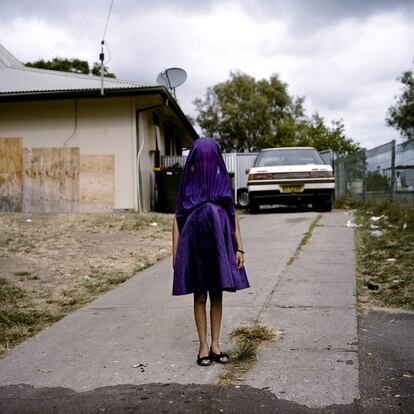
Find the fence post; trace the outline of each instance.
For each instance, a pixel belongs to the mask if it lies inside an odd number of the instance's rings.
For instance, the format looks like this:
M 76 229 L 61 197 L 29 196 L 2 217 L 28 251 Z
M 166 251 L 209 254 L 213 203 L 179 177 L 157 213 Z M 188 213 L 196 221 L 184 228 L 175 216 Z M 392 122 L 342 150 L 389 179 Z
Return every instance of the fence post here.
M 345 195 L 349 195 L 348 189 L 348 185 L 349 163 L 349 155 L 345 155 L 347 156 L 344 156 L 344 164 L 343 162 L 344 170 L 344 178 L 343 182 L 344 190 Z
M 396 147 L 396 141 L 394 140 L 392 140 L 391 145 L 392 143 L 391 154 L 391 180 L 390 184 L 391 188 L 390 196 L 390 200 L 393 201 L 394 197 L 395 181 L 395 167 Z
M 340 156 L 336 158 L 334 162 L 335 170 L 335 197 L 339 197 L 343 195 L 344 195 L 345 191 L 344 187 L 345 173 L 345 159 L 344 155 L 340 155 Z
M 238 202 L 237 198 L 238 180 L 238 157 L 236 152 L 234 152 L 233 155 L 234 161 L 233 159 L 234 169 L 234 203 L 236 206 Z
M 341 195 L 347 195 L 346 192 L 346 172 L 347 174 L 346 167 L 346 156 L 344 155 L 342 155 L 340 159 L 341 161 L 340 165 L 342 166 L 340 167 L 341 173 Z
M 362 169 L 363 189 L 363 194 L 362 194 L 364 204 L 366 201 L 366 191 L 367 187 L 366 178 L 367 165 L 366 158 L 367 160 L 366 154 L 366 150 L 362 150 L 362 155 L 363 165 Z

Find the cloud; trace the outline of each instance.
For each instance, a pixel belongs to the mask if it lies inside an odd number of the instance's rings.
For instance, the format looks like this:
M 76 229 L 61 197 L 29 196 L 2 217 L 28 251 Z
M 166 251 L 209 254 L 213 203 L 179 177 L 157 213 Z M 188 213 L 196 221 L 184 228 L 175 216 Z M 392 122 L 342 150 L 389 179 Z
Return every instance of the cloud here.
M 96 43 L 93 35 L 90 30 L 86 35 L 87 18 L 83 17 L 79 22 L 77 27 L 68 29 L 64 24 L 52 23 L 41 17 L 17 17 L 4 24 L 0 24 L 0 38 L 3 45 L 5 47 L 22 62 L 26 62 L 41 59 L 51 59 L 55 57 L 75 57 L 91 61 L 98 60 L 98 54 L 97 50 L 99 37 L 96 35 Z
M 300 0 L 281 1 L 267 0 L 215 0 L 196 2 L 189 0 L 155 0 L 149 1 L 115 0 L 106 37 L 106 65 L 120 78 L 154 84 L 158 73 L 169 67 L 183 67 L 188 73 L 188 80 L 177 89 L 177 97 L 184 111 L 194 116 L 193 99 L 204 96 L 207 87 L 228 79 L 230 70 L 238 69 L 258 79 L 267 78 L 278 72 L 281 80 L 288 83 L 290 94 L 306 97 L 305 105 L 309 115 L 317 111 L 328 120 L 343 119 L 350 136 L 365 145 L 373 145 L 398 136 L 394 130 L 385 127 L 386 110 L 392 104 L 400 86 L 395 79 L 412 65 L 414 38 L 414 6 L 412 1 Z M 0 40 L 20 60 L 50 59 L 57 56 L 82 58 L 92 62 L 97 61 L 102 37 L 111 0 L 59 2 L 48 0 L 3 0 L 0 4 Z
M 77 20 L 81 15 L 85 15 L 89 17 L 89 25 L 92 26 L 102 18 L 105 24 L 111 4 L 111 0 L 95 0 L 91 1 L 77 0 L 66 1 L 46 0 L 3 0 L 0 4 L 0 21 L 7 21 L 16 17 L 28 16 L 33 17 L 40 17 L 52 22 L 65 20 L 73 22 Z M 213 1 L 205 0 L 198 2 L 191 0 L 141 0 L 138 2 L 135 0 L 114 0 L 112 8 L 112 14 L 127 18 L 134 11 L 145 14 L 149 12 L 156 14 L 161 10 L 170 10 L 176 14 L 184 14 L 188 16 L 203 13 L 209 10 L 211 6 L 220 1 L 218 0 Z
M 298 32 L 315 30 L 326 25 L 333 25 L 344 19 L 352 18 L 363 19 L 378 14 L 398 11 L 404 14 L 412 16 L 414 12 L 413 7 L 412 0 L 368 0 L 364 1 L 358 0 L 294 0 L 286 1 L 262 0 L 259 2 L 252 0 L 242 0 L 241 2 L 249 13 L 257 18 L 261 21 L 265 19 L 281 19 L 289 21 L 292 25 L 292 29 Z
M 412 26 L 400 12 L 377 14 L 366 19 L 350 18 L 344 19 L 334 25 L 326 25 L 304 37 L 292 32 L 291 36 L 266 43 L 261 51 L 265 60 L 278 62 L 278 67 L 281 78 L 289 83 L 291 93 L 306 96 L 305 106 L 309 112 L 317 111 L 329 120 L 336 119 L 343 119 L 350 136 L 368 146 L 373 146 L 376 141 L 398 138 L 398 134 L 393 130 L 385 126 L 386 109 L 394 102 L 394 96 L 398 93 L 399 85 L 396 79 L 402 71 L 410 67 L 414 37 Z

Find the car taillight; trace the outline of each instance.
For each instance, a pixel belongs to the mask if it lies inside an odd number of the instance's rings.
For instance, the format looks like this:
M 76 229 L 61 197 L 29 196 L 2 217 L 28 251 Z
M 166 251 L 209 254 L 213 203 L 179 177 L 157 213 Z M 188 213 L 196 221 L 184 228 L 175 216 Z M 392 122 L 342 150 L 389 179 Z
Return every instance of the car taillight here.
M 249 174 L 248 179 L 249 180 L 271 180 L 273 175 L 272 173 L 256 173 L 254 174 Z

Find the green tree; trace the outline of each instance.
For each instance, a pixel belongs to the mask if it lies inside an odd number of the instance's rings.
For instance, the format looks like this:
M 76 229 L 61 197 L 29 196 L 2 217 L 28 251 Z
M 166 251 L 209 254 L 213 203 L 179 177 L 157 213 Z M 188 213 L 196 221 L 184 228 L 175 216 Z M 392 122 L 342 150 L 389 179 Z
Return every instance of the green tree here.
M 314 147 L 320 151 L 322 150 L 331 149 L 338 154 L 342 154 L 346 153 L 348 154 L 357 152 L 360 148 L 352 139 L 348 138 L 345 133 L 345 127 L 342 121 L 335 120 L 331 122 L 331 126 L 327 126 L 324 119 L 318 113 L 314 113 L 310 119 L 305 122 L 304 132 L 296 144 L 299 146 L 310 146 Z
M 209 87 L 204 100 L 198 98 L 194 101 L 198 114 L 196 120 L 206 134 L 211 137 L 217 139 L 224 151 L 242 150 L 253 151 L 266 146 L 281 146 L 286 137 L 290 135 L 290 119 L 297 111 L 300 115 L 303 111 L 300 99 L 293 100 L 287 93 L 287 85 L 281 82 L 277 75 L 273 75 L 269 81 L 265 80 L 257 81 L 252 77 L 240 72 L 230 72 L 230 80 Z
M 101 64 L 95 61 L 91 70 L 91 74 L 95 75 L 96 76 L 100 76 L 101 74 Z M 116 78 L 115 74 L 113 73 L 108 72 L 108 67 L 104 65 L 103 67 L 104 71 L 104 77 L 115 78 Z
M 413 71 L 410 70 L 403 73 L 401 77 L 397 79 L 402 83 L 402 92 L 400 96 L 396 98 L 396 103 L 388 109 L 386 121 L 388 125 L 398 130 L 401 134 L 404 137 L 408 140 L 414 140 L 414 78 Z
M 303 105 L 304 97 L 293 97 L 288 94 L 288 85 L 282 82 L 277 75 L 272 75 L 269 80 L 264 79 L 257 81 L 252 77 L 241 72 L 230 72 L 230 79 L 208 88 L 204 99 L 198 98 L 194 101 L 198 114 L 196 119 L 205 134 L 217 140 L 224 152 L 239 151 L 254 151 L 269 147 L 302 146 L 313 146 L 320 150 L 329 148 L 338 153 L 355 152 L 359 147 L 345 136 L 344 126 L 341 121 L 334 121 L 331 127 L 326 126 L 323 118 L 316 114 L 309 119 L 306 115 Z
M 85 60 L 74 58 L 69 59 L 67 58 L 60 58 L 56 57 L 51 60 L 46 61 L 42 59 L 33 62 L 29 62 L 25 63 L 25 66 L 30 67 L 52 70 L 75 73 L 82 74 L 92 74 L 97 76 L 101 75 L 100 74 L 101 65 L 95 62 L 92 68 L 90 68 L 89 63 Z M 115 78 L 114 74 L 108 72 L 108 68 L 104 65 L 104 77 L 110 77 Z

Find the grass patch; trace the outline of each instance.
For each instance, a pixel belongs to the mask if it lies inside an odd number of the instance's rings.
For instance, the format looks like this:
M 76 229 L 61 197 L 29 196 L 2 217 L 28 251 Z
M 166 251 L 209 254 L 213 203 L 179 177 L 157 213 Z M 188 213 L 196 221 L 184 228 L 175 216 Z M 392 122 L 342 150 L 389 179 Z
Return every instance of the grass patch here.
M 103 275 L 99 275 L 99 277 L 92 277 L 84 276 L 83 280 L 84 286 L 89 293 L 96 294 L 104 293 L 110 290 L 115 286 L 121 284 L 127 280 L 131 275 L 121 272 L 117 272 L 111 274 Z
M 14 272 L 14 275 L 19 276 L 28 276 L 32 275 L 32 272 L 26 271 L 22 271 L 18 272 Z
M 148 213 L 144 215 L 137 213 L 130 213 L 123 216 L 122 222 L 120 226 L 120 230 L 138 230 L 148 226 L 157 223 L 154 227 L 162 226 L 167 226 L 169 231 L 172 226 L 172 220 L 170 216 L 166 215 L 152 213 Z
M 224 367 L 222 372 L 217 379 L 217 383 L 223 385 L 233 384 L 242 381 L 245 374 L 257 360 L 258 351 L 261 345 L 277 340 L 281 335 L 280 331 L 275 331 L 270 327 L 256 322 L 254 325 L 241 326 L 233 331 L 230 335 L 231 339 L 236 343 L 236 347 L 230 354 L 231 362 Z
M 286 265 L 290 265 L 299 257 L 300 253 L 304 247 L 310 240 L 311 239 L 314 228 L 318 226 L 320 221 L 322 217 L 323 216 L 319 214 L 313 221 L 310 226 L 308 230 L 304 235 L 301 241 L 295 251 L 293 255 L 292 255 Z
M 49 312 L 36 310 L 31 303 L 26 294 L 21 288 L 12 285 L 3 278 L 0 278 L 0 358 L 4 355 L 11 349 L 19 343 L 32 336 L 41 330 L 46 326 L 54 322 L 60 318 L 59 315 L 54 315 Z
M 362 199 L 363 198 L 350 195 L 343 195 L 335 198 L 333 205 L 335 209 L 355 209 L 361 207 L 363 204 Z
M 356 230 L 357 283 L 359 302 L 385 307 L 408 309 L 414 310 L 414 208 L 384 199 L 367 202 L 359 208 L 355 214 L 356 221 L 359 226 Z M 372 231 L 382 231 L 382 237 L 372 237 Z M 382 217 L 378 220 L 372 221 L 371 217 Z

